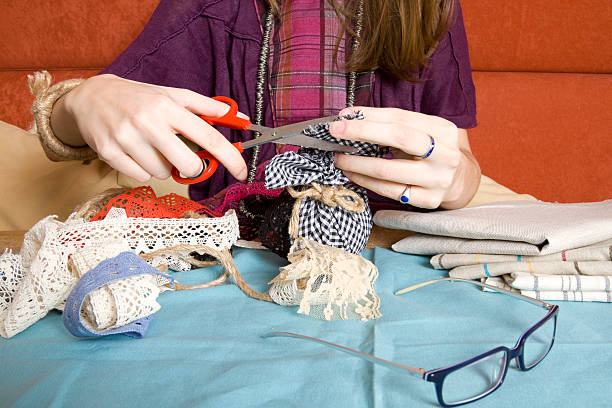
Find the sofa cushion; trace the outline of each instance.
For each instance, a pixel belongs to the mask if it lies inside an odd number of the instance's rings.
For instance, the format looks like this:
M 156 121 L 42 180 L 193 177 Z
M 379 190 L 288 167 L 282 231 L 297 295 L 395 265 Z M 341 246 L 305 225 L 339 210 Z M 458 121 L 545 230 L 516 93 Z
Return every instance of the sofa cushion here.
M 474 70 L 513 71 L 587 72 L 612 73 L 612 50 L 609 23 L 612 19 L 612 8 L 609 0 L 578 1 L 574 0 L 515 0 L 511 1 L 461 0 Z M 110 0 L 102 2 L 95 0 L 38 0 L 29 7 L 23 2 L 2 2 L 0 12 L 0 69 L 45 68 L 102 68 L 109 64 L 139 33 L 160 0 L 140 0 L 134 3 L 121 0 Z M 15 22 L 28 22 L 19 25 L 15 30 Z
M 609 197 L 612 190 L 609 160 L 610 154 L 609 131 L 612 127 L 604 102 L 610 99 L 612 88 L 610 75 L 533 74 L 526 71 L 612 73 L 612 45 L 608 34 L 612 11 L 607 0 L 590 0 L 582 2 L 571 0 L 517 0 L 509 2 L 493 2 L 486 0 L 461 0 L 476 84 L 479 126 L 469 132 L 473 147 L 485 173 L 518 191 L 530 193 L 543 200 L 568 202 L 601 200 Z M 27 7 L 24 2 L 3 2 L 0 6 L 0 83 L 0 119 L 27 129 L 32 121 L 29 111 L 33 98 L 27 90 L 26 75 L 38 69 L 50 69 L 56 80 L 91 76 L 110 62 L 136 37 L 160 0 L 143 0 L 138 2 L 81 0 L 40 0 Z M 525 71 L 501 73 L 488 71 Z
M 612 40 L 610 36 L 610 23 L 612 19 L 612 8 L 609 0 L 590 0 L 586 1 L 568 0 L 524 0 L 502 1 L 480 0 L 461 0 L 473 69 L 485 71 L 522 71 L 612 73 Z
M 52 162 L 48 160 L 35 136 L 7 123 L 0 121 L 0 175 L 0 190 L 4 197 L 0 202 L 0 230 L 18 230 L 29 229 L 37 220 L 56 213 L 62 221 L 73 211 L 76 206 L 90 197 L 100 193 L 109 188 L 124 187 L 134 187 L 144 184 L 124 176 L 97 159 L 87 164 L 80 162 Z M 187 197 L 187 186 L 177 183 L 172 180 L 160 180 L 152 179 L 149 183 L 160 196 L 173 192 Z
M 521 73 L 474 72 L 477 95 L 479 126 L 470 131 L 470 142 L 485 174 L 516 191 L 529 193 L 542 200 L 565 202 L 598 201 L 611 198 L 612 190 L 612 177 L 610 131 L 612 124 L 609 102 L 612 91 L 612 75 L 581 74 Z
M 3 1 L 0 8 L 0 69 L 32 69 L 40 67 L 45 69 L 90 68 L 103 69 L 124 49 L 129 45 L 142 29 L 150 17 L 159 0 L 139 0 L 134 2 L 122 0 L 108 0 L 104 1 L 92 0 L 38 0 L 34 2 L 12 1 Z

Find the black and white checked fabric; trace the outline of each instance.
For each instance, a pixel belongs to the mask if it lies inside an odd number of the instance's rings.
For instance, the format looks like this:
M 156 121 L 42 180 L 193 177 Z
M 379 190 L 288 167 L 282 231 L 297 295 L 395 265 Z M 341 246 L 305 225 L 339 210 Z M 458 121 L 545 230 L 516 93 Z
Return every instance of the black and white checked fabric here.
M 341 207 L 331 207 L 310 197 L 303 199 L 299 214 L 298 236 L 336 247 L 358 254 L 364 249 L 370 234 L 372 225 L 372 217 L 368 205 L 368 200 L 365 190 L 351 183 L 340 170 L 334 166 L 334 153 L 320 150 L 302 148 L 298 153 L 290 152 L 274 157 L 266 167 L 265 178 L 265 184 L 268 189 L 287 187 L 306 186 L 313 182 L 328 186 L 335 186 L 342 185 L 358 194 L 364 201 L 366 208 L 364 212 L 356 213 L 348 211 Z M 380 156 L 384 153 L 376 144 L 335 139 L 329 132 L 329 122 L 316 126 L 312 126 L 304 131 L 306 135 L 333 142 L 356 147 L 360 151 L 356 154 L 367 156 Z M 363 119 L 363 113 L 357 113 L 338 118 L 338 120 L 358 120 Z

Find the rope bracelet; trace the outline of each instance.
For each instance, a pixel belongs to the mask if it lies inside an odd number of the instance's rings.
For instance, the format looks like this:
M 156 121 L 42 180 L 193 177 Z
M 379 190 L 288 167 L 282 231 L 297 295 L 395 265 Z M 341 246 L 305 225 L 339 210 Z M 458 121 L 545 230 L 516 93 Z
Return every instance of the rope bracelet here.
M 83 82 L 83 79 L 70 79 L 51 85 L 52 76 L 46 71 L 38 71 L 32 75 L 28 75 L 28 85 L 31 92 L 35 97 L 31 109 L 34 119 L 34 126 L 32 131 L 38 135 L 42 147 L 48 158 L 54 161 L 61 161 L 74 160 L 87 161 L 97 158 L 97 153 L 88 146 L 80 147 L 73 147 L 65 144 L 57 138 L 52 129 L 50 123 L 50 119 L 54 104 L 63 96 Z

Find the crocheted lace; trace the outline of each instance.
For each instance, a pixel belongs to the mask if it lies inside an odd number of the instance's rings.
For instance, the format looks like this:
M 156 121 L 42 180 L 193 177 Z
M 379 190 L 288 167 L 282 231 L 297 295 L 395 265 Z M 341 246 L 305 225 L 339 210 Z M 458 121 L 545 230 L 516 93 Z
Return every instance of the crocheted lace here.
M 309 315 L 313 317 L 326 320 L 349 319 L 358 319 L 364 321 L 380 317 L 380 301 L 374 289 L 374 282 L 379 275 L 376 266 L 361 256 L 340 249 L 302 238 L 297 238 L 294 243 L 288 257 L 291 264 L 281 268 L 278 276 L 273 279 L 269 294 L 275 302 L 281 305 L 299 305 L 298 313 Z
M 202 205 L 186 198 L 172 193 L 158 198 L 150 186 L 141 186 L 136 188 L 126 191 L 114 197 L 95 215 L 90 220 L 95 221 L 103 220 L 112 208 L 124 208 L 128 217 L 151 218 L 178 218 L 188 211 L 206 210 Z
M 161 307 L 156 300 L 159 294 L 168 289 L 165 285 L 170 282 L 161 276 L 148 274 L 144 275 L 134 276 L 112 282 L 93 291 L 85 299 L 81 313 L 81 320 L 88 329 L 95 332 L 101 332 L 123 326 L 131 322 L 151 315 L 158 311 Z M 80 250 L 71 255 L 68 264 L 69 271 L 79 279 L 86 273 L 93 269 L 102 261 L 115 257 L 121 253 L 130 250 L 126 241 L 117 240 Z
M 10 337 L 22 331 L 46 315 L 48 311 L 54 308 L 61 308 L 71 289 L 78 280 L 78 273 L 68 268 L 68 258 L 78 251 L 104 245 L 110 241 L 123 240 L 129 248 L 137 253 L 147 252 L 182 244 L 202 245 L 219 249 L 229 249 L 238 237 L 238 222 L 234 211 L 228 211 L 224 217 L 183 219 L 128 218 L 124 209 L 112 207 L 104 220 L 92 222 L 70 218 L 64 223 L 57 220 L 55 216 L 49 216 L 40 221 L 26 233 L 20 254 L 21 268 L 11 254 L 6 253 L 0 258 L 1 276 L 6 277 L 12 288 L 2 294 L 3 302 L 0 311 L 0 336 Z M 113 319 L 101 318 L 100 323 L 103 326 Z
M 17 254 L 12 253 L 12 251 L 6 250 L 0 257 L 0 316 L 4 313 L 12 302 L 14 295 L 17 291 L 20 282 L 23 277 L 22 271 L 23 270 L 21 257 Z

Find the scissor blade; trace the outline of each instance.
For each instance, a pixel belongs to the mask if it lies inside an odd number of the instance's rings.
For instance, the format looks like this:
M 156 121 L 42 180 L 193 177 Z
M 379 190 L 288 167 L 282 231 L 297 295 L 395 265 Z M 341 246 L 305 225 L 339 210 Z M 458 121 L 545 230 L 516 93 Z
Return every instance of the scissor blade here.
M 243 148 L 245 149 L 266 143 L 273 142 L 280 144 L 287 144 L 329 151 L 348 152 L 358 152 L 356 148 L 322 140 L 305 135 L 302 132 L 311 126 L 315 126 L 338 120 L 336 115 L 326 117 L 313 119 L 279 127 L 274 129 L 264 128 L 268 131 L 258 138 L 243 143 Z
M 296 123 L 279 127 L 274 129 L 275 135 L 282 137 L 288 137 L 296 135 L 302 133 L 302 131 L 310 127 L 331 122 L 336 120 L 339 118 L 336 116 L 327 116 L 329 117 L 318 118 L 306 121 Z
M 352 146 L 347 146 L 332 142 L 319 139 L 309 136 L 300 133 L 300 134 L 279 139 L 276 143 L 285 144 L 317 149 L 326 151 L 350 153 L 357 153 L 358 149 Z

